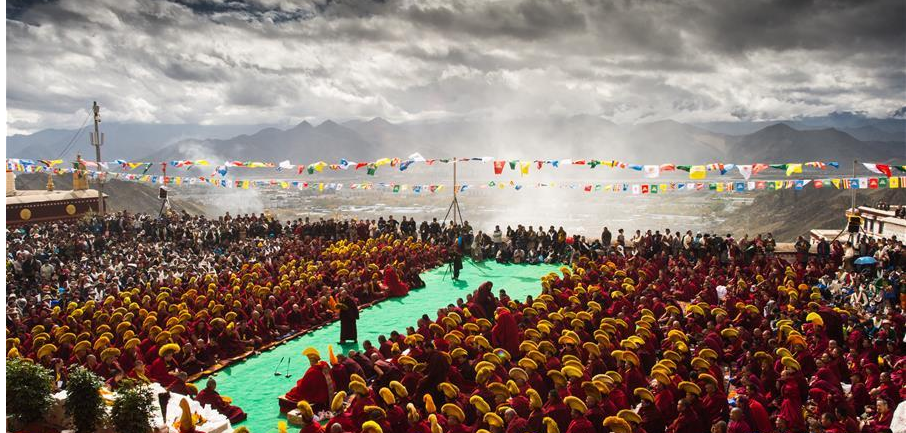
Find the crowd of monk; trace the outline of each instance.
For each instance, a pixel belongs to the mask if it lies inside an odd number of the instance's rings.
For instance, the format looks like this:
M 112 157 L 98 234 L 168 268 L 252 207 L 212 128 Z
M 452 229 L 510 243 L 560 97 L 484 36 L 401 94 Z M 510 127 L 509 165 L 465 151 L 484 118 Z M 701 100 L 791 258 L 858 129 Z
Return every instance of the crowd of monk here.
M 304 424 L 301 433 L 505 433 L 695 433 L 710 432 L 751 433 L 848 432 L 889 433 L 895 408 L 906 398 L 905 335 L 903 245 L 895 241 L 885 253 L 896 258 L 861 274 L 825 275 L 843 263 L 786 262 L 775 256 L 722 257 L 706 252 L 696 257 L 667 249 L 626 257 L 615 253 L 592 260 L 585 258 L 542 279 L 541 295 L 522 302 L 493 294 L 491 281 L 484 284 L 473 295 L 439 311 L 436 320 L 419 319 L 417 330 L 407 335 L 395 334 L 376 347 L 365 341 L 363 352 L 325 362 L 313 347 L 304 352 L 312 366 L 283 399 L 296 402 Z M 849 296 L 871 284 L 900 295 L 870 305 L 851 305 Z
M 433 321 L 424 316 L 412 332 L 379 339 L 378 346 L 363 341 L 363 350 L 325 362 L 315 349 L 305 351 L 312 365 L 285 399 L 298 405 L 307 421 L 303 431 L 382 433 L 492 433 L 721 432 L 886 432 L 904 392 L 903 244 L 895 240 L 877 243 L 868 253 L 879 257 L 881 272 L 843 272 L 839 256 L 786 262 L 770 253 L 734 254 L 742 243 L 729 238 L 686 245 L 685 236 L 640 235 L 625 246 L 605 240 L 596 248 L 566 247 L 569 238 L 558 235 L 548 244 L 573 264 L 542 279 L 541 295 L 521 302 L 493 292 L 489 281 L 467 298 L 441 310 Z M 189 375 L 337 318 L 340 304 L 363 305 L 421 286 L 418 274 L 447 260 L 447 244 L 467 255 L 472 242 L 444 226 L 415 230 L 414 221 L 279 221 L 263 216 L 210 219 L 176 214 L 160 220 L 145 215 L 118 214 L 88 221 L 34 224 L 8 232 L 7 357 L 27 357 L 55 371 L 64 386 L 69 365 L 86 365 L 114 386 L 122 377 L 158 382 L 177 392 L 195 395 L 238 422 L 245 414 L 218 394 L 213 379 L 199 392 L 185 382 Z M 849 302 L 870 287 L 883 296 L 858 303 Z M 518 235 L 505 240 L 518 246 Z
M 164 221 L 147 217 L 120 214 L 101 220 L 36 224 L 8 232 L 7 247 L 15 261 L 8 261 L 7 357 L 27 357 L 55 372 L 57 381 L 64 387 L 70 366 L 84 365 L 114 387 L 124 378 L 158 382 L 172 391 L 194 395 L 195 391 L 185 380 L 199 372 L 292 335 L 321 326 L 339 317 L 337 304 L 353 297 L 363 305 L 392 296 L 404 296 L 410 287 L 423 286 L 418 273 L 443 263 L 444 248 L 387 232 L 354 239 L 326 233 L 327 222 L 309 223 L 299 221 L 284 225 L 262 216 L 214 220 L 177 214 Z M 45 263 L 54 269 L 42 276 Z M 234 411 L 234 422 L 245 415 Z

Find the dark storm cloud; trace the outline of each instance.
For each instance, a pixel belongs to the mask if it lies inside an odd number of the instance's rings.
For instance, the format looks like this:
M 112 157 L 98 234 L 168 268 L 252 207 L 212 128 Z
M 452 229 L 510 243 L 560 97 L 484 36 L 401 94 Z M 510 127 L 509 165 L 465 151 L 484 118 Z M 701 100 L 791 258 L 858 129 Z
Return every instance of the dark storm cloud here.
M 586 26 L 584 14 L 580 13 L 578 4 L 555 0 L 521 0 L 513 2 L 496 2 L 484 5 L 466 0 L 457 0 L 434 5 L 419 2 L 402 9 L 404 16 L 421 27 L 435 31 L 476 36 L 500 37 L 505 36 L 528 40 L 534 40 L 554 36 L 565 33 L 582 32 Z
M 280 122 L 311 118 L 386 117 L 394 121 L 444 117 L 597 114 L 625 123 L 642 119 L 715 120 L 738 118 L 779 118 L 846 110 L 886 115 L 906 100 L 906 2 L 891 0 L 609 0 L 521 0 L 499 1 L 461 0 L 95 0 L 89 9 L 82 0 L 7 1 L 8 125 L 13 133 L 82 123 L 85 101 L 100 100 L 118 120 L 145 122 Z
M 864 50 L 880 52 L 892 49 L 903 52 L 906 32 L 906 2 L 898 0 L 872 0 L 860 1 L 838 0 L 754 0 L 750 1 L 713 1 L 692 8 L 685 17 L 702 30 L 701 39 L 716 49 L 731 54 L 757 49 L 786 50 L 794 49 L 843 51 Z

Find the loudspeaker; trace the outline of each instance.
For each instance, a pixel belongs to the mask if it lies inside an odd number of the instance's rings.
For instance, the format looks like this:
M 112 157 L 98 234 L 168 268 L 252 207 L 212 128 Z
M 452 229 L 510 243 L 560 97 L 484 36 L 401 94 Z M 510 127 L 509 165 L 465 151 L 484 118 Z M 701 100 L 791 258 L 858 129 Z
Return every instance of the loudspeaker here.
M 847 232 L 850 233 L 859 233 L 862 221 L 860 216 L 850 216 L 848 217 Z
M 160 187 L 159 190 L 159 199 L 163 200 L 167 199 L 168 190 L 166 188 L 162 187 Z

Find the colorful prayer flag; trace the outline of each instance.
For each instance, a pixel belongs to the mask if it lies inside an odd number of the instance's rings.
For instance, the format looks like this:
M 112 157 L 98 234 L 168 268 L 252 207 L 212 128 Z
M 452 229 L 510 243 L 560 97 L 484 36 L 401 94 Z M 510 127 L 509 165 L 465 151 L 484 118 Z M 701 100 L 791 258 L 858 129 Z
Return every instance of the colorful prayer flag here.
M 802 173 L 802 165 L 801 163 L 797 163 L 795 164 L 788 164 L 786 168 L 786 175 L 789 176 L 795 173 Z
M 706 177 L 707 173 L 705 166 L 700 165 L 690 166 L 690 179 L 703 179 Z
M 878 174 L 883 174 L 888 177 L 891 177 L 892 175 L 891 169 L 889 165 L 882 164 L 866 163 L 862 163 L 868 170 Z

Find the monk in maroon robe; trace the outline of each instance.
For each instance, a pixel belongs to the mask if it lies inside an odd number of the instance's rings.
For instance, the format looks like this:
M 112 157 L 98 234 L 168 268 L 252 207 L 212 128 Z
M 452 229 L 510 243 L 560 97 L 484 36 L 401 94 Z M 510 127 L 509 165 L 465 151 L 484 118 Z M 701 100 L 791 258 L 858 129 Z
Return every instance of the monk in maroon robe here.
M 742 409 L 738 408 L 734 408 L 730 413 L 730 421 L 727 428 L 727 433 L 752 433 L 751 428 L 745 420 Z
M 198 393 L 195 400 L 204 405 L 209 405 L 218 412 L 225 416 L 229 419 L 231 424 L 235 424 L 244 420 L 247 416 L 242 409 L 237 406 L 232 405 L 225 401 L 223 397 L 216 391 L 216 382 L 213 378 L 209 378 L 206 383 L 206 387 Z
M 401 297 L 407 295 L 409 290 L 409 286 L 400 280 L 396 271 L 393 267 L 388 265 L 384 270 L 383 281 L 386 288 L 388 297 Z
M 285 395 L 285 398 L 291 401 L 296 402 L 303 400 L 307 401 L 314 407 L 321 409 L 328 407 L 334 392 L 333 381 L 330 374 L 330 367 L 326 362 L 322 361 L 318 352 L 312 348 L 308 348 L 303 353 L 309 360 L 310 366 L 304 375 L 297 382 L 296 386 Z
M 357 342 L 357 329 L 356 322 L 359 318 L 359 311 L 357 302 L 353 297 L 345 293 L 341 298 L 339 305 L 338 303 L 339 313 L 339 317 L 341 324 L 340 344 L 348 341 Z
M 504 349 L 512 356 L 519 353 L 519 347 L 520 339 L 519 330 L 515 319 L 510 311 L 503 308 L 499 308 L 497 316 L 496 323 L 492 329 L 491 334 L 491 344 Z

